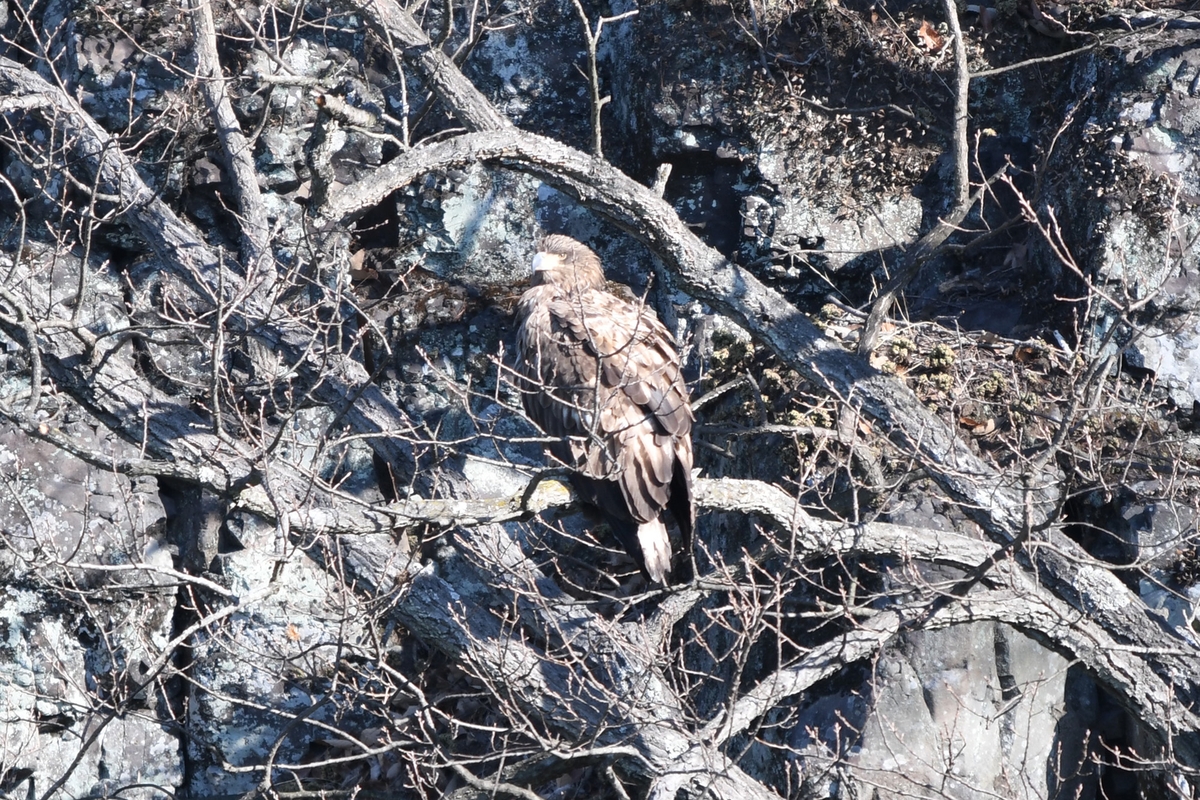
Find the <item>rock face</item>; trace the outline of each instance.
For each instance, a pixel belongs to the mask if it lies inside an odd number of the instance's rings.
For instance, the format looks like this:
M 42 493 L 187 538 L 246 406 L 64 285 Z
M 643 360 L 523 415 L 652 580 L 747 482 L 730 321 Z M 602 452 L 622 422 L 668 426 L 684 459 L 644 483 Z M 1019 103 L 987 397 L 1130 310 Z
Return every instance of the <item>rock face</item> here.
M 1096 276 L 1116 287 L 1131 290 L 1137 299 L 1148 301 L 1162 312 L 1134 338 L 1127 357 L 1136 367 L 1152 370 L 1178 406 L 1189 408 L 1200 396 L 1200 363 L 1195 362 L 1195 327 L 1185 322 L 1195 310 L 1200 289 L 1194 254 L 1194 241 L 1200 226 L 1194 209 L 1200 196 L 1200 167 L 1194 158 L 1200 130 L 1196 127 L 1200 104 L 1196 86 L 1197 69 L 1189 60 L 1197 45 L 1193 42 L 1176 49 L 1164 49 L 1119 72 L 1123 93 L 1097 100 L 1098 111 L 1112 132 L 1106 158 L 1120 167 L 1116 181 L 1106 182 L 1106 190 L 1091 208 L 1088 228 L 1096 232 L 1089 249 Z M 1111 313 L 1099 320 L 1101 325 L 1118 325 Z
M 183 768 L 180 740 L 170 721 L 170 699 L 162 690 L 163 652 L 170 652 L 176 605 L 174 579 L 153 569 L 172 570 L 172 543 L 166 535 L 166 513 L 156 480 L 126 477 L 88 464 L 61 448 L 9 428 L 0 433 L 0 474 L 7 489 L 0 506 L 3 545 L 0 549 L 0 689 L 6 775 L 12 786 L 28 780 L 29 790 L 42 792 L 61 781 L 61 791 L 81 797 L 121 788 L 146 799 L 158 794 L 153 788 L 129 788 L 136 783 L 174 787 L 182 784 Z M 122 458 L 135 457 L 138 451 L 69 403 L 41 424 L 82 451 Z M 92 286 L 94 330 L 120 325 L 110 282 Z M 37 262 L 48 250 L 33 248 L 26 255 Z M 123 708 L 120 717 L 111 713 L 114 704 Z
M 322 701 L 338 672 L 339 652 L 345 652 L 340 643 L 363 641 L 362 612 L 353 599 L 333 617 L 328 613 L 341 604 L 326 572 L 296 550 L 279 560 L 277 530 L 254 517 L 238 516 L 226 521 L 241 548 L 220 556 L 220 572 L 243 602 L 244 610 L 234 613 L 218 635 L 198 637 L 193 648 L 192 684 L 188 692 L 189 726 L 193 734 L 188 740 L 191 791 L 216 791 L 233 794 L 252 790 L 258 781 L 253 772 L 237 769 L 261 764 L 273 750 L 279 763 L 300 764 L 308 754 L 312 738 L 299 730 L 288 736 L 279 716 L 303 715 L 331 726 L 347 724 L 336 703 Z M 367 725 L 360 721 L 358 734 Z
M 34 337 L 75 336 L 90 343 L 119 338 L 131 373 L 177 405 L 211 416 L 216 382 L 224 429 L 261 475 L 280 462 L 355 510 L 406 496 L 509 498 L 543 462 L 538 432 L 516 415 L 520 390 L 505 373 L 511 310 L 542 232 L 564 232 L 593 244 L 613 278 L 653 305 L 680 341 L 698 397 L 713 389 L 699 414 L 700 462 L 708 476 L 753 477 L 788 486 L 818 513 L 980 536 L 969 519 L 903 476 L 912 467 L 839 406 L 755 346 L 729 321 L 679 291 L 648 249 L 576 199 L 523 174 L 476 165 L 428 174 L 364 218 L 347 246 L 323 249 L 307 207 L 329 182 L 348 186 L 426 136 L 449 135 L 447 112 L 366 35 L 359 14 L 285 22 L 280 8 L 246 8 L 252 38 L 235 16 L 218 21 L 239 123 L 250 132 L 279 272 L 295 282 L 278 307 L 321 319 L 319 346 L 363 362 L 380 392 L 412 421 L 408 430 L 349 430 L 342 406 L 321 405 L 254 326 L 281 323 L 275 316 L 214 336 L 227 304 L 155 259 L 121 222 L 98 224 L 113 202 L 67 174 L 14 145 L 3 152 L 5 178 L 22 206 L 3 200 L 5 298 L 0 404 L 23 408 L 35 367 L 22 324 L 39 313 L 57 319 Z M 528 708 L 526 739 L 513 733 L 508 691 L 452 661 L 447 642 L 420 642 L 382 621 L 406 586 L 369 592 L 341 581 L 344 552 L 321 552 L 237 503 L 240 490 L 170 474 L 140 475 L 146 444 L 139 425 L 115 424 L 85 387 L 56 385 L 76 366 L 47 359 L 35 416 L 0 427 L 0 795 L 129 797 L 241 795 L 261 785 L 268 760 L 275 785 L 451 795 L 466 785 L 446 761 L 476 764 L 488 736 L 525 754 L 557 741 Z M 1127 468 L 1080 487 L 1091 455 L 1074 445 L 1036 468 L 1060 493 L 1090 555 L 1124 568 L 1123 578 L 1186 646 L 1195 645 L 1195 503 L 1177 479 L 1196 464 L 1200 374 L 1196 329 L 1200 184 L 1200 44 L 1175 29 L 1171 37 L 1055 61 L 1062 81 L 1030 68 L 977 78 L 971 86 L 977 181 L 1011 158 L 1013 182 L 997 184 L 962 226 L 999 231 L 988 246 L 931 260 L 908 288 L 907 322 L 953 319 L 959 356 L 893 336 L 871 363 L 902 378 L 982 452 L 1007 465 L 1042 453 L 1074 397 L 1062 363 L 1120 354 L 1103 376 L 1124 366 L 1156 416 L 1129 422 L 1128 441 L 1166 429 L 1175 449 L 1119 450 Z M 708 243 L 751 269 L 852 347 L 864 305 L 948 207 L 946 43 L 934 8 L 815 4 L 810 9 L 674 2 L 582 7 L 590 26 L 611 14 L 599 40 L 605 155 L 647 184 L 662 164 L 672 167 L 663 195 Z M 868 667 L 853 665 L 765 715 L 756 734 L 733 737 L 739 767 L 780 793 L 806 797 L 1117 797 L 1138 779 L 1102 762 L 1122 747 L 1153 760 L 1145 733 L 1073 662 L 1000 622 L 897 635 Z M 229 255 L 239 243 L 231 176 L 182 63 L 192 34 L 184 14 L 149 3 L 59 3 L 40 21 L 15 22 L 0 4 L 0 32 L 38 23 L 69 92 L 100 125 L 136 148 L 150 183 Z M 842 561 L 824 556 L 770 603 L 759 592 L 698 602 L 668 637 L 697 727 L 836 626 L 885 607 L 954 585 L 965 573 L 867 553 Z M 456 6 L 446 50 L 461 50 L 465 71 L 512 122 L 588 150 L 591 135 L 586 52 L 574 3 L 550 1 L 534 8 L 501 3 L 487 22 Z M 549 525 L 520 521 L 497 533 L 559 582 L 555 603 L 610 615 L 614 626 L 650 625 L 627 608 L 620 554 L 597 554 L 597 524 L 583 512 Z M 518 631 L 534 595 L 484 583 L 448 525 L 394 533 L 394 557 L 457 585 L 453 609 Z M 747 562 L 769 573 L 785 549 L 744 513 L 701 520 L 699 565 L 738 587 Z M 1040 31 L 1048 12 L 985 9 L 969 37 L 974 70 L 1064 51 Z M 410 482 L 365 443 L 375 436 L 411 440 L 417 469 Z M 963 345 L 1003 353 L 1006 372 L 954 380 Z M 586 758 L 532 786 L 601 786 L 606 773 Z M 331 123 L 312 99 L 320 90 L 370 112 L 371 124 Z M 313 128 L 326 124 L 327 171 L 313 170 Z M 1042 227 L 1005 228 L 1030 196 Z M 80 236 L 72 240 L 59 213 L 68 201 Z M 1060 384 L 1020 384 L 1018 375 L 1058 375 Z M 570 626 L 544 634 L 550 649 L 574 635 Z M 278 35 L 288 43 L 268 56 L 256 41 Z M 447 29 L 444 9 L 429 9 L 429 23 Z M 1068 304 L 1090 286 L 1093 303 Z
M 1062 775 L 1054 760 L 1068 753 L 1078 760 L 1086 732 L 1077 708 L 1065 706 L 1069 663 L 1023 636 L 1001 626 L 982 624 L 920 634 L 906 641 L 877 665 L 873 679 L 877 694 L 872 707 L 846 702 L 845 725 L 833 723 L 824 708 L 808 727 L 797 727 L 798 746 L 825 755 L 826 763 L 839 744 L 854 737 L 851 726 L 859 723 L 857 742 L 841 754 L 855 767 L 862 784 L 879 786 L 884 792 L 922 797 L 982 798 L 997 795 L 1028 798 L 1045 797 L 1046 787 L 1058 784 Z M 821 731 L 821 739 L 814 743 L 799 732 L 804 729 Z M 812 758 L 812 766 L 820 769 L 821 757 Z M 1047 709 L 1057 706 L 1059 713 L 1047 713 Z

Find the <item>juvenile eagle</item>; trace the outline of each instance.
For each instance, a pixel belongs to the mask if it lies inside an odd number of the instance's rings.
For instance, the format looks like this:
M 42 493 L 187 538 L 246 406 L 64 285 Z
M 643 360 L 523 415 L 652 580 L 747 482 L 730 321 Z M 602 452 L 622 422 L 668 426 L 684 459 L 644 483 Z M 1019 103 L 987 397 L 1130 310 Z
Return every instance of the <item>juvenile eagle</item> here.
M 559 439 L 548 447 L 553 456 L 573 470 L 572 484 L 582 497 L 604 513 L 622 545 L 651 580 L 664 585 L 671 566 L 670 542 L 662 517 L 665 508 L 671 511 L 687 542 L 691 541 L 694 516 L 690 470 L 694 459 L 690 433 L 693 419 L 673 337 L 647 306 L 608 293 L 599 259 L 590 249 L 567 236 L 546 236 L 533 262 L 532 287 L 523 294 L 518 306 L 517 364 L 522 380 L 523 405 L 529 417 L 548 435 Z

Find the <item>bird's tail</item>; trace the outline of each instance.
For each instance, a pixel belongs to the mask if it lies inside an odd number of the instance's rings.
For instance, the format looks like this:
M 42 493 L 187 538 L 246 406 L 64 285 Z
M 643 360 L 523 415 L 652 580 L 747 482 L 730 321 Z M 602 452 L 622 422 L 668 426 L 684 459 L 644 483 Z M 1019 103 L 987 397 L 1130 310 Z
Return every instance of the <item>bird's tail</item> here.
M 654 582 L 664 586 L 667 582 L 666 577 L 671 565 L 671 547 L 666 527 L 660 518 L 651 521 L 639 524 L 637 530 L 637 538 L 644 564 L 645 571 Z

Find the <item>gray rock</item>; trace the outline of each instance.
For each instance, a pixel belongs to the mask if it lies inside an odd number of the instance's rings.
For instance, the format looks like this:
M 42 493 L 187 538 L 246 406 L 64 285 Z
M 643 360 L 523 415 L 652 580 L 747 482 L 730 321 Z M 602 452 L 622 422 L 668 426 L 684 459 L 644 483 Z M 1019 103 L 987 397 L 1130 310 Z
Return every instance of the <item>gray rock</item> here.
M 407 188 L 404 209 L 417 237 L 417 245 L 403 254 L 397 261 L 409 268 L 419 265 L 446 279 L 473 285 L 496 285 L 515 284 L 528 277 L 530 263 L 540 236 L 537 208 L 540 182 L 528 177 L 473 165 L 464 170 L 439 176 L 431 175 L 419 186 Z
M 1096 97 L 1088 124 L 1079 129 L 1080 140 L 1059 143 L 1060 160 L 1069 159 L 1077 166 L 1047 202 L 1057 210 L 1066 240 L 1079 266 L 1102 285 L 1110 298 L 1153 299 L 1155 307 L 1185 311 L 1195 310 L 1198 291 L 1192 246 L 1200 227 L 1194 204 L 1200 196 L 1200 167 L 1193 156 L 1200 144 L 1200 99 L 1194 95 L 1198 42 L 1182 48 L 1166 48 L 1141 60 L 1136 67 L 1113 74 L 1113 67 L 1089 58 L 1075 67 L 1076 80 L 1115 83 L 1122 88 Z M 1158 372 L 1178 403 L 1192 405 L 1197 377 L 1185 354 L 1191 342 L 1177 324 L 1152 325 L 1136 345 L 1135 360 Z M 1115 326 L 1119 332 L 1105 354 L 1113 354 L 1131 338 L 1117 310 L 1100 302 L 1091 319 L 1093 337 L 1100 342 Z M 1063 270 L 1052 255 L 1041 252 L 1050 269 Z
M 317 723 L 330 722 L 345 711 L 328 692 L 346 642 L 363 641 L 366 618 L 356 599 L 331 582 L 328 574 L 301 552 L 278 540 L 276 528 L 252 516 L 236 515 L 227 522 L 239 548 L 220 557 L 221 570 L 243 607 L 218 629 L 199 635 L 194 642 L 188 725 L 189 756 L 193 766 L 188 789 L 198 795 L 228 794 L 248 791 L 261 779 L 252 772 L 230 772 L 223 765 L 248 766 L 262 764 L 280 736 L 287 732 L 276 756 L 279 764 L 298 764 L 314 739 L 330 735 L 306 725 L 290 725 L 290 717 L 320 705 L 308 718 Z
M 1054 756 L 1066 736 L 1084 737 L 1085 729 L 1060 730 L 1068 663 L 1029 639 L 1002 627 L 980 623 L 912 636 L 878 662 L 872 683 L 860 694 L 832 694 L 818 700 L 802 710 L 792 743 L 802 754 L 805 775 L 823 775 L 838 754 L 855 768 L 841 780 L 890 795 L 929 798 L 1045 797 L 1046 787 L 1055 785 Z M 1006 683 L 1019 688 L 1007 694 L 1003 687 Z M 817 796 L 844 796 L 835 790 Z
M 27 577 L 54 564 L 62 568 L 87 563 L 108 564 L 139 564 L 160 530 L 166 515 L 154 483 L 132 482 L 121 476 L 88 465 L 62 450 L 8 429 L 0 431 L 0 467 L 12 491 L 0 498 L 0 515 L 8 532 L 7 547 L 0 551 L 0 567 L 11 577 Z M 99 452 L 125 451 L 132 456 L 137 451 L 106 432 L 100 432 L 84 422 L 66 424 L 62 430 L 82 447 Z M 84 574 L 71 570 L 82 580 Z
M 811 162 L 812 155 L 764 150 L 758 154 L 757 163 L 764 179 L 779 190 L 775 200 L 773 239 L 780 242 L 819 242 L 826 264 L 835 269 L 866 253 L 906 246 L 916 240 L 923 214 L 922 202 L 908 192 L 879 197 L 848 207 L 843 196 L 823 198 L 812 193 L 807 185 L 795 180 L 795 176 L 825 169 L 827 165 Z
M 102 780 L 121 786 L 123 796 L 148 800 L 179 789 L 184 779 L 181 746 L 166 724 L 143 712 L 116 716 L 84 688 L 97 686 L 90 663 L 106 660 L 109 654 L 96 651 L 108 644 L 102 637 L 89 646 L 80 637 L 80 627 L 93 621 L 63 615 L 38 592 L 10 587 L 0 593 L 0 724 L 6 730 L 0 750 L 7 776 L 29 771 L 29 794 L 39 794 L 65 775 L 60 791 L 68 796 L 87 797 Z M 96 736 L 68 774 L 65 768 L 77 759 L 81 739 Z M 122 630 L 122 636 L 143 633 L 136 625 Z

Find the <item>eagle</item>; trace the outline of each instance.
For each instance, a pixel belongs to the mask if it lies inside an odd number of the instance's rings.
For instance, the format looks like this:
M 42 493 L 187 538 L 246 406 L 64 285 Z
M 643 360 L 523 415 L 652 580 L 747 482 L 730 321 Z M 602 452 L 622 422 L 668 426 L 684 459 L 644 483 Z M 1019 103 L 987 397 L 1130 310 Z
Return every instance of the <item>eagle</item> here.
M 694 526 L 691 428 L 694 421 L 674 339 L 649 306 L 609 293 L 600 260 L 588 247 L 562 234 L 544 237 L 533 261 L 531 286 L 518 301 L 517 365 L 524 409 L 531 420 L 555 441 L 548 446 L 552 456 L 572 470 L 571 483 L 581 498 L 602 511 L 620 542 L 647 578 L 665 586 L 671 565 L 671 546 L 662 514 L 669 510 L 689 544 Z

